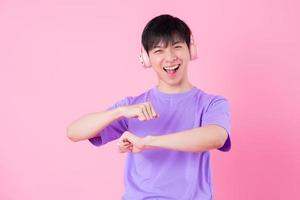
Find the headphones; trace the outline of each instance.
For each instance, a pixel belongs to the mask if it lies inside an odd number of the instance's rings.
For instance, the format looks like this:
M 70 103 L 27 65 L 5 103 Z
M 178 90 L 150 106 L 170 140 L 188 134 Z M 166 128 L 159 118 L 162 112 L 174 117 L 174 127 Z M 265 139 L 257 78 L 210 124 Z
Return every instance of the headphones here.
M 139 57 L 139 59 L 141 63 L 144 68 L 150 68 L 151 66 L 150 60 L 148 55 L 146 51 L 143 46 L 143 44 L 141 48 L 141 53 Z M 190 53 L 190 60 L 195 60 L 197 57 L 197 48 L 192 35 L 191 34 L 190 41 L 190 45 L 189 49 Z

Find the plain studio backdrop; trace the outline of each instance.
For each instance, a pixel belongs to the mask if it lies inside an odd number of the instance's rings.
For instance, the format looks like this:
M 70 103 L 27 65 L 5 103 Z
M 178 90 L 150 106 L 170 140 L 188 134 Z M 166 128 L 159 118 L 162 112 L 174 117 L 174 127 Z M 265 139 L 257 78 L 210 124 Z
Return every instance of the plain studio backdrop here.
M 198 59 L 189 64 L 189 76 L 193 84 L 207 93 L 224 95 L 230 101 L 232 116 L 232 148 L 229 153 L 211 150 L 215 200 L 276 200 L 299 199 L 300 129 L 300 108 L 299 31 L 299 1 L 294 0 L 206 1 L 140 1 L 52 0 L 34 1 L 0 0 L 0 92 L 1 96 L 0 167 L 0 200 L 48 200 L 52 199 L 93 200 L 118 200 L 124 192 L 123 173 L 125 154 L 118 153 L 115 141 L 98 148 L 85 141 L 73 143 L 66 136 L 66 127 L 74 120 L 87 113 L 102 111 L 121 98 L 137 95 L 154 86 L 158 82 L 153 69 L 143 69 L 138 61 L 141 33 L 146 23 L 152 18 L 161 14 L 171 14 L 183 19 L 192 29 L 198 48 Z

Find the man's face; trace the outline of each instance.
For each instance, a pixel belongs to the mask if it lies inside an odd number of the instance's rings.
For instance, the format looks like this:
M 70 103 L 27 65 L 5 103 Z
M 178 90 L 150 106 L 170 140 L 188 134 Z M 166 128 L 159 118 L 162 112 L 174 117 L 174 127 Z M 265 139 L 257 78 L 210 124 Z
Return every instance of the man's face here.
M 190 55 L 188 47 L 185 41 L 179 40 L 175 40 L 174 42 L 169 44 L 165 45 L 161 42 L 149 51 L 149 56 L 150 62 L 155 71 L 156 72 L 160 82 L 162 81 L 166 84 L 170 86 L 179 86 L 183 84 L 187 81 L 187 69 L 188 63 L 190 59 Z

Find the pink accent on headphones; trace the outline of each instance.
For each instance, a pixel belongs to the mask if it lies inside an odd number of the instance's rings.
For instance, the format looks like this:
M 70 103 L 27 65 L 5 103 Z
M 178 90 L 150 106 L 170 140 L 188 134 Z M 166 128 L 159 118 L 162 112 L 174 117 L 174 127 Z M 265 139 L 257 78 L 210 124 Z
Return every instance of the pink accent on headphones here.
M 151 67 L 151 63 L 150 62 L 149 57 L 146 51 L 143 47 L 142 45 L 141 49 L 141 53 L 139 57 L 139 59 L 141 63 L 144 68 L 148 68 Z M 192 35 L 191 34 L 190 45 L 190 49 L 189 47 L 190 53 L 190 60 L 195 60 L 197 57 L 197 48 Z

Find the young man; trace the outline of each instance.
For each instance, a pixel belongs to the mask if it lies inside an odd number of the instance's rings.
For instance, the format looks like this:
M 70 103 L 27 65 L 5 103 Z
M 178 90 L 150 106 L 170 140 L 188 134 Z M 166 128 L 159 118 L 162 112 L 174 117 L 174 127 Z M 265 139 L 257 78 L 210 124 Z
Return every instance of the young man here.
M 125 193 L 121 200 L 140 200 L 144 199 L 163 200 L 213 200 L 213 193 L 209 150 L 216 149 L 223 151 L 228 151 L 231 145 L 230 140 L 230 113 L 228 100 L 221 96 L 208 94 L 192 85 L 188 78 L 188 62 L 196 57 L 195 45 L 191 40 L 192 35 L 190 29 L 181 19 L 168 15 L 161 15 L 152 19 L 146 26 L 142 35 L 142 43 L 143 47 L 142 60 L 145 66 L 152 66 L 158 76 L 158 85 L 137 96 L 129 96 L 115 103 L 105 111 L 86 115 L 71 124 L 68 128 L 68 136 L 73 142 L 88 139 L 91 143 L 98 146 L 103 145 L 117 138 L 119 151 L 123 153 L 128 152 L 125 168 Z

